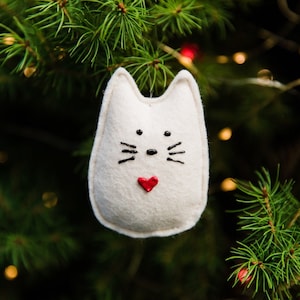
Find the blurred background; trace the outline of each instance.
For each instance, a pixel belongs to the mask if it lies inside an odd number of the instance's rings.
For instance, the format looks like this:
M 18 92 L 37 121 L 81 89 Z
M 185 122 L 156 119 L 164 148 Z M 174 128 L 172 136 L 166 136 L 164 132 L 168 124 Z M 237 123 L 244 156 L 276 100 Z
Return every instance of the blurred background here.
M 0 70 L 0 298 L 4 300 L 26 299 L 37 300 L 147 299 L 210 300 L 248 299 L 242 292 L 242 287 L 228 280 L 232 265 L 226 259 L 239 236 L 236 214 L 228 212 L 237 207 L 234 185 L 231 178 L 255 180 L 255 171 L 265 167 L 274 175 L 280 163 L 280 179 L 295 179 L 294 196 L 300 197 L 300 124 L 299 120 L 300 102 L 300 1 L 262 1 L 240 1 L 227 7 L 228 23 L 223 29 L 213 27 L 183 36 L 173 36 L 167 43 L 173 49 L 178 49 L 179 57 L 173 57 L 172 66 L 174 73 L 185 67 L 193 72 L 198 80 L 204 104 L 210 151 L 210 180 L 208 206 L 195 228 L 180 235 L 166 238 L 132 239 L 108 230 L 98 223 L 92 212 L 87 189 L 87 167 L 101 103 L 101 97 L 110 73 L 96 77 L 86 76 L 87 68 L 75 64 L 67 57 L 61 62 L 66 68 L 54 68 L 48 72 L 37 73 L 36 65 L 28 65 L 20 72 L 11 72 L 13 63 L 5 61 Z M 5 47 L 15 41 L 10 41 L 2 35 L 0 56 L 6 57 Z M 9 1 L 0 1 L 0 9 L 5 16 L 5 7 Z M 7 15 L 0 20 L 6 27 L 10 25 Z M 216 8 L 221 8 L 223 1 L 213 1 Z M 63 49 L 53 49 L 55 53 L 65 54 Z M 8 32 L 2 26 L 1 32 Z

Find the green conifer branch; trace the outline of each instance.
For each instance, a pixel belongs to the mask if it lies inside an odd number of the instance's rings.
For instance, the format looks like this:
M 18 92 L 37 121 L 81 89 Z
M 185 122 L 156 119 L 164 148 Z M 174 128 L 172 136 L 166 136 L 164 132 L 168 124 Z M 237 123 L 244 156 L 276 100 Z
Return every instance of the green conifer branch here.
M 300 216 L 300 210 L 299 208 L 290 222 L 287 226 L 287 228 L 291 228 L 296 222 L 298 220 Z
M 172 0 L 170 1 L 164 0 L 154 7 L 154 15 L 157 24 L 162 26 L 162 31 L 169 31 L 173 33 L 179 33 L 183 35 L 191 34 L 193 29 L 197 29 L 198 30 L 202 29 L 202 19 L 195 15 L 195 11 L 197 11 L 202 8 L 202 4 L 196 4 L 196 1 L 186 0 Z
M 0 63 L 14 72 L 24 75 L 25 68 L 31 67 L 33 71 L 27 72 L 25 76 L 29 77 L 33 74 L 41 79 L 46 75 L 54 78 L 58 88 L 64 87 L 63 78 L 59 74 L 64 73 L 73 74 L 69 70 L 77 69 L 87 81 L 91 77 L 95 79 L 94 92 L 99 91 L 105 80 L 110 74 L 111 66 L 130 65 L 129 69 L 135 73 L 141 89 L 157 91 L 163 88 L 173 75 L 172 67 L 176 70 L 181 69 L 180 62 L 168 55 L 161 54 L 149 56 L 152 50 L 145 44 L 145 40 L 155 48 L 162 42 L 166 45 L 179 35 L 187 35 L 197 30 L 199 31 L 214 24 L 219 24 L 223 28 L 225 22 L 221 21 L 227 18 L 226 2 L 196 1 L 182 0 L 162 1 L 128 0 L 121 1 L 111 0 L 107 1 L 97 0 L 60 0 L 50 1 L 46 0 L 30 1 L 0 0 L 0 17 L 2 24 L 0 31 Z M 158 60 L 154 68 L 149 68 L 150 64 Z M 44 85 L 46 92 L 49 85 L 46 81 Z M 143 66 L 147 66 L 147 71 L 142 71 Z M 73 81 L 77 83 L 76 74 Z
M 290 291 L 291 287 L 299 284 L 300 259 L 299 242 L 300 235 L 299 220 L 300 212 L 299 203 L 292 194 L 293 181 L 287 181 L 281 184 L 279 180 L 279 168 L 273 184 L 269 172 L 263 168 L 261 172 L 257 172 L 259 180 L 256 185 L 250 182 L 237 181 L 238 189 L 244 193 L 237 199 L 244 207 L 237 211 L 239 215 L 239 221 L 240 229 L 245 232 L 245 238 L 241 241 L 237 241 L 238 247 L 231 249 L 232 256 L 228 258 L 237 262 L 232 273 L 230 278 L 234 278 L 234 285 L 240 283 L 244 284 L 245 288 L 251 290 L 253 297 L 263 295 L 271 300 L 292 299 L 292 295 Z M 242 272 L 246 272 L 246 276 L 242 279 L 238 277 Z
M 37 196 L 35 192 L 31 192 L 31 195 L 22 195 L 22 192 L 16 192 L 19 184 L 15 184 L 15 191 L 13 196 L 6 190 L 0 186 L 0 216 L 1 220 L 0 243 L 0 260 L 28 270 L 39 269 L 59 264 L 68 260 L 77 252 L 79 248 L 70 227 L 66 226 L 64 218 L 59 217 L 56 207 L 44 205 L 42 199 Z M 9 183 L 6 187 L 10 187 Z
M 26 11 L 27 19 L 28 21 L 32 21 L 37 28 L 44 31 L 51 28 L 56 29 L 54 36 L 57 36 L 64 26 L 68 27 L 68 25 L 72 24 L 75 19 L 79 18 L 82 14 L 81 6 L 80 1 L 76 0 L 60 0 L 52 1 L 43 0 L 39 1 L 36 1 L 36 5 L 27 9 Z M 51 36 L 53 32 L 49 29 L 48 32 Z
M 129 61 L 124 61 L 127 67 L 136 78 L 137 82 L 142 90 L 148 91 L 151 95 L 157 86 L 164 88 L 166 87 L 168 78 L 173 78 L 174 76 L 173 72 L 166 66 L 166 62 L 172 59 L 172 56 L 167 53 L 163 53 L 160 48 L 154 48 L 152 44 L 148 43 L 144 43 L 144 46 L 139 46 L 134 49 L 135 55 L 126 59 Z M 156 85 L 157 82 L 160 85 Z

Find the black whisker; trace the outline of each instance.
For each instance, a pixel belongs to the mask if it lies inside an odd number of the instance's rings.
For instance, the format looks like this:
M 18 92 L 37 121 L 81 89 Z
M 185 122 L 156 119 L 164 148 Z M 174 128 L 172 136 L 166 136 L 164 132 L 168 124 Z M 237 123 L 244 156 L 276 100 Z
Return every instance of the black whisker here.
M 117 162 L 120 164 L 131 160 L 135 160 L 135 157 L 133 156 L 131 157 L 126 159 L 120 160 Z
M 131 150 L 125 149 L 120 152 L 125 153 L 130 153 L 135 154 L 139 152 L 135 150 Z
M 169 155 L 184 154 L 186 152 L 184 151 L 179 151 L 175 152 L 169 152 Z
M 136 148 L 136 146 L 134 145 L 129 144 L 124 142 L 120 142 L 121 145 L 123 145 L 127 146 L 131 148 Z
M 176 146 L 183 144 L 180 142 L 177 143 L 168 147 L 167 150 L 170 150 L 176 147 L 178 147 Z
M 168 157 L 167 160 L 168 161 L 176 162 L 179 163 L 183 164 L 185 163 L 179 160 L 173 160 L 173 159 Z

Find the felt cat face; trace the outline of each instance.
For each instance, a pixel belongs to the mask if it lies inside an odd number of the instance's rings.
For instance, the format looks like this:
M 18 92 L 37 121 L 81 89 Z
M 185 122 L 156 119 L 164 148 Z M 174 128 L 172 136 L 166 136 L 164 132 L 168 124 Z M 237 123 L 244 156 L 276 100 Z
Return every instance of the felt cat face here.
M 130 74 L 124 68 L 119 68 L 113 75 L 105 91 L 96 135 L 91 155 L 89 169 L 89 190 L 91 202 L 95 215 L 103 225 L 120 233 L 133 237 L 166 236 L 179 233 L 193 227 L 200 217 L 206 205 L 208 184 L 208 151 L 206 131 L 201 100 L 197 84 L 190 73 L 186 71 L 180 71 L 162 96 L 155 98 L 149 98 L 142 96 Z

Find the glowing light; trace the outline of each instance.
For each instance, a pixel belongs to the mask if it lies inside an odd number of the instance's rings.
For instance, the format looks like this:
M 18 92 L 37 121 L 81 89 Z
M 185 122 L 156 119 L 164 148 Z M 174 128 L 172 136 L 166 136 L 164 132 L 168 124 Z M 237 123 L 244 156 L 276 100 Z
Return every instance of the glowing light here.
M 193 64 L 193 62 L 191 58 L 181 55 L 178 57 L 178 61 L 184 66 L 187 67 L 191 67 Z
M 223 129 L 219 131 L 218 136 L 219 139 L 225 141 L 229 140 L 232 136 L 232 132 L 231 128 L 227 127 L 223 128 Z
M 42 199 L 43 203 L 46 208 L 52 208 L 57 205 L 58 199 L 57 195 L 55 194 L 57 193 L 51 192 L 44 192 L 42 195 Z
M 263 69 L 259 71 L 258 70 L 257 77 L 257 78 L 265 80 L 271 80 L 272 82 L 273 78 L 273 75 L 271 71 L 267 69 Z
M 57 46 L 57 47 L 54 48 L 54 50 L 57 54 L 57 58 L 58 60 L 62 60 L 66 57 L 67 53 L 66 55 L 66 50 L 62 47 Z
M 0 165 L 2 163 L 3 165 L 6 161 L 7 163 L 8 158 L 8 154 L 4 151 L 0 151 Z
M 37 69 L 36 66 L 32 65 L 33 66 L 29 66 L 24 69 L 23 74 L 26 75 L 24 76 L 28 78 L 30 77 L 35 73 Z
M 239 279 L 241 283 L 247 283 L 251 280 L 252 276 L 250 275 L 248 275 L 248 270 L 245 268 L 241 269 L 238 273 L 238 279 Z
M 228 63 L 229 59 L 227 56 L 223 55 L 220 55 L 216 57 L 216 61 L 221 64 L 223 64 Z
M 196 57 L 199 50 L 198 46 L 195 44 L 185 44 L 181 49 L 180 54 L 185 57 L 190 58 L 192 60 L 194 60 Z
M 13 280 L 18 276 L 18 272 L 17 268 L 13 265 L 10 265 L 6 267 L 4 271 L 4 275 L 7 280 Z
M 12 45 L 16 42 L 14 41 L 16 41 L 14 37 L 10 35 L 6 35 L 8 36 L 3 37 L 2 41 L 4 45 L 9 45 L 7 46 Z
M 233 61 L 238 64 L 244 64 L 247 59 L 247 54 L 244 52 L 237 52 L 233 54 Z
M 225 178 L 221 183 L 220 187 L 222 191 L 226 192 L 235 190 L 236 188 L 236 184 L 233 180 L 232 178 Z

